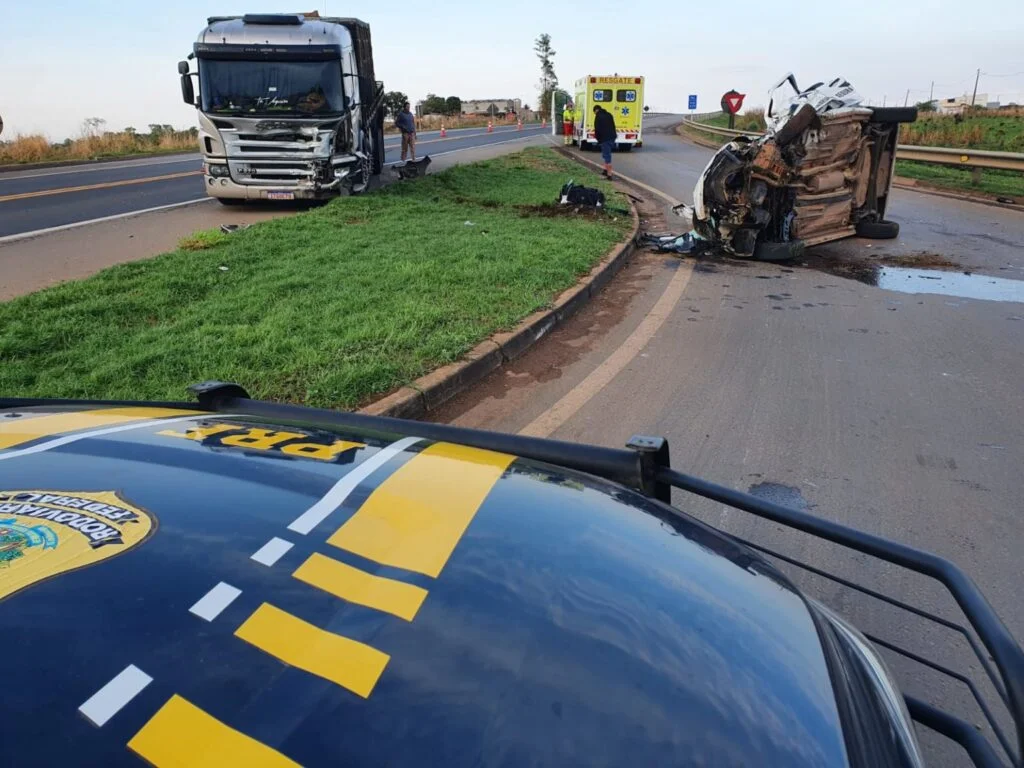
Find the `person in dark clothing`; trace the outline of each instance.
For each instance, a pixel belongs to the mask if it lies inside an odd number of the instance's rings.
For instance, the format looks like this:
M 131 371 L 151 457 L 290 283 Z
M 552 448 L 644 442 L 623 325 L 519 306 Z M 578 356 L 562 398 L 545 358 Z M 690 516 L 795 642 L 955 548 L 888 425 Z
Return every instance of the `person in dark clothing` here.
M 410 109 L 410 104 L 407 102 L 403 104 L 402 110 L 395 119 L 395 126 L 401 131 L 401 161 L 405 161 L 407 153 L 410 154 L 410 158 L 414 163 L 416 160 L 415 148 L 416 134 L 416 127 L 415 118 Z
M 595 118 L 594 122 L 595 138 L 600 147 L 604 166 L 604 176 L 611 180 L 611 154 L 616 142 L 617 132 L 613 116 L 599 105 L 594 105 Z

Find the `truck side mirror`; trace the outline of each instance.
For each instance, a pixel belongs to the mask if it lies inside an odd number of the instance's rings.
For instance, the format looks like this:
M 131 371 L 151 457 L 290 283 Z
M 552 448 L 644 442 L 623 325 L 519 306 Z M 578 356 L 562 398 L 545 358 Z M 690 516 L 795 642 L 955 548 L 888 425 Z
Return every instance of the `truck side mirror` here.
M 195 97 L 193 84 L 190 75 L 186 74 L 181 74 L 181 89 L 183 101 L 191 106 L 195 106 Z
M 185 75 L 189 74 L 190 67 L 188 62 L 183 60 L 178 62 L 177 67 L 179 74 Z

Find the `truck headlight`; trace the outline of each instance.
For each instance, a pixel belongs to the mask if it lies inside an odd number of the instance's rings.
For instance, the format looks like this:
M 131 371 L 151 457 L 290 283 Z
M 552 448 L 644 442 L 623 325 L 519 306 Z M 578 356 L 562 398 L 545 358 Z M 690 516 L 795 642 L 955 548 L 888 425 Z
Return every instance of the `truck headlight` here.
M 229 176 L 229 170 L 227 166 L 223 164 L 209 164 L 208 169 L 209 175 L 220 178 Z

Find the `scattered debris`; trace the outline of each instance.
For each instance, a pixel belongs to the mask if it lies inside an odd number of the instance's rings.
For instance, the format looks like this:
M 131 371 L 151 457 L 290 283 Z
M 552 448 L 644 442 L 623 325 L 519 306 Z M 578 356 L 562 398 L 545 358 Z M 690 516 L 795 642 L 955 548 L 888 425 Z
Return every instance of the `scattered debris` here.
M 644 232 L 639 236 L 638 244 L 642 246 L 650 246 L 661 252 L 670 252 L 684 254 L 694 253 L 699 254 L 709 249 L 711 245 L 691 232 L 680 234 L 668 234 L 658 235 Z
M 251 225 L 247 224 L 222 224 L 220 227 L 221 232 L 225 234 L 230 234 L 246 229 Z
M 426 170 L 431 161 L 429 155 L 418 160 L 412 161 L 412 160 L 394 165 L 393 168 L 400 178 L 404 180 L 418 177 L 426 174 Z
M 221 271 L 225 272 L 229 270 L 229 267 L 228 267 L 224 265 L 221 265 L 217 268 Z

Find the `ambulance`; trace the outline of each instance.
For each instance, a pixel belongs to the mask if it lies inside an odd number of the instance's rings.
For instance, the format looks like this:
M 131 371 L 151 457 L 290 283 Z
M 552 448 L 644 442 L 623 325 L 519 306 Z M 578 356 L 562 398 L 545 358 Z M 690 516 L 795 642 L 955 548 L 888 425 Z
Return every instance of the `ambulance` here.
M 600 105 L 612 114 L 618 132 L 617 149 L 629 150 L 636 146 L 642 146 L 642 119 L 644 99 L 644 77 L 600 76 L 589 75 L 576 81 L 574 104 L 574 143 L 584 150 L 588 145 L 596 146 L 594 127 L 594 105 Z

